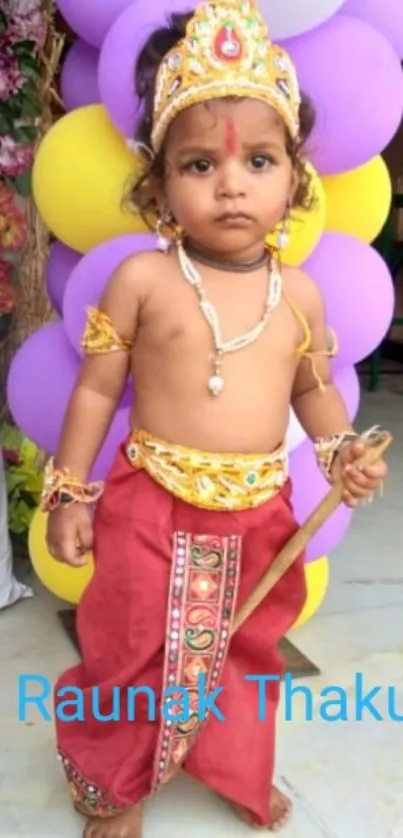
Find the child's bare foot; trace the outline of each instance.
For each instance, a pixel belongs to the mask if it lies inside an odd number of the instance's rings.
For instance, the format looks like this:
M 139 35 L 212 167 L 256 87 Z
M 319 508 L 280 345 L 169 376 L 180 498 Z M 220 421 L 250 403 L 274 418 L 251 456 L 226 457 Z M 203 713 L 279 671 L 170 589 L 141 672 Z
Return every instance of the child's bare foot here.
M 234 804 L 230 804 L 239 817 L 255 829 L 260 829 L 265 828 L 273 832 L 278 832 L 284 827 L 289 820 L 292 812 L 292 804 L 289 798 L 282 793 L 274 786 L 272 786 L 270 797 L 270 822 L 267 827 L 261 827 L 253 821 L 250 812 L 244 807 Z
M 142 814 L 141 805 L 137 805 L 123 813 L 113 817 L 107 818 L 89 818 L 83 834 L 83 838 L 141 838 Z

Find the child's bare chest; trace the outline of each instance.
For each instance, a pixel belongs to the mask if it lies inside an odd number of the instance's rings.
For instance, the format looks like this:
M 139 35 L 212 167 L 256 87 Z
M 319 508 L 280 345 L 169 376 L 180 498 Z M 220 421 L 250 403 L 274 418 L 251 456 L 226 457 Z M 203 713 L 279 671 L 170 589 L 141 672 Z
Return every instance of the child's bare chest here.
M 273 311 L 267 311 L 267 287 L 262 283 L 260 287 L 248 288 L 247 282 L 234 284 L 229 295 L 227 287 L 211 286 L 205 296 L 208 303 L 208 311 L 204 310 L 196 290 L 185 283 L 173 283 L 153 297 L 140 320 L 139 340 L 144 348 L 166 353 L 166 357 L 174 355 L 204 355 L 213 352 L 222 345 L 231 350 L 238 338 L 244 338 L 242 351 L 261 357 L 263 363 L 268 355 L 291 359 L 301 338 L 300 327 L 283 297 Z

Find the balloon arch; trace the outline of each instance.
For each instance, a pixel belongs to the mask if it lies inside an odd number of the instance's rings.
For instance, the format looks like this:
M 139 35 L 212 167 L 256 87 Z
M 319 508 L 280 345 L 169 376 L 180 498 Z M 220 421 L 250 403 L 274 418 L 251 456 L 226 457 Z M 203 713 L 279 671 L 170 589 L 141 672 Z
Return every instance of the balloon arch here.
M 55 452 L 66 407 L 82 362 L 79 345 L 87 305 L 96 303 L 114 268 L 129 254 L 157 244 L 139 218 L 123 211 L 121 199 L 126 181 L 141 164 L 129 142 L 136 126 L 137 104 L 133 91 L 133 65 L 143 42 L 153 28 L 162 25 L 171 11 L 189 12 L 188 0 L 58 0 L 59 10 L 77 36 L 62 66 L 61 87 L 67 113 L 50 130 L 39 147 L 33 171 L 34 196 L 41 216 L 56 238 L 46 265 L 46 286 L 60 321 L 43 326 L 24 343 L 13 360 L 8 382 L 8 400 L 14 418 L 26 435 L 51 454 Z M 267 20 L 272 38 L 287 48 L 296 65 L 302 89 L 314 100 L 318 121 L 311 140 L 310 163 L 317 200 L 315 211 L 302 213 L 293 222 L 290 243 L 284 255 L 285 263 L 303 266 L 321 288 L 326 302 L 329 324 L 338 334 L 341 350 L 333 365 L 335 380 L 345 400 L 352 422 L 358 411 L 360 395 L 355 365 L 374 350 L 387 332 L 393 315 L 394 291 L 387 267 L 370 245 L 387 219 L 391 198 L 391 182 L 381 154 L 398 129 L 403 111 L 403 0 L 276 0 L 260 0 L 260 9 Z M 301 523 L 328 490 L 315 464 L 311 444 L 291 412 L 288 434 L 295 514 Z M 328 556 L 346 536 L 352 513 L 341 506 L 308 546 L 306 569 L 309 596 L 299 625 L 316 611 L 325 596 L 329 575 Z M 50 590 L 69 602 L 78 603 L 92 573 L 92 564 L 82 571 L 56 565 L 46 551 L 45 538 L 46 515 L 36 512 L 30 533 L 30 556 L 39 577 Z M 91 474 L 94 479 L 104 479 L 114 459 L 116 448 L 128 429 L 131 390 L 128 386 Z

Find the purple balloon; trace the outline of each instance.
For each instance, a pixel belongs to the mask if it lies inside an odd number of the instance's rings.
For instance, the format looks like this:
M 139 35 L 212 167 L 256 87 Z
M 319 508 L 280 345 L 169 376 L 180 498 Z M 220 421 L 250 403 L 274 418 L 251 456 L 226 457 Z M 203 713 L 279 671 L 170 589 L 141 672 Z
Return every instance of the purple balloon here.
M 62 323 L 51 323 L 42 327 L 28 338 L 20 348 L 14 358 L 9 373 L 7 385 L 8 403 L 15 422 L 25 434 L 41 448 L 50 454 L 56 454 L 67 406 L 78 376 L 80 363 L 66 336 Z M 129 430 L 129 408 L 120 406 L 117 410 L 107 436 L 92 470 L 91 479 L 103 479 L 112 464 L 119 442 L 123 441 Z
M 346 0 L 343 10 L 346 15 L 357 17 L 367 22 L 384 35 L 390 43 L 399 57 L 403 59 L 403 5 L 402 0 Z
M 388 331 L 394 313 L 395 295 L 392 278 L 385 262 L 373 248 L 357 239 L 343 234 L 327 232 L 322 237 L 316 249 L 304 265 L 304 269 L 318 285 L 324 297 L 329 326 L 336 332 L 339 344 L 339 352 L 334 363 L 336 369 L 356 363 L 369 356 L 382 340 Z
M 153 30 L 168 24 L 169 15 L 175 12 L 191 12 L 195 4 L 190 0 L 171 0 L 170 4 L 165 0 L 154 0 L 148 3 L 143 0 L 135 0 L 120 16 L 112 26 L 106 37 L 101 50 L 98 71 L 98 81 L 102 99 L 115 126 L 127 137 L 133 137 L 136 125 L 140 117 L 139 102 L 135 94 L 135 65 L 139 52 Z
M 292 502 L 294 514 L 299 524 L 303 525 L 307 519 L 329 491 L 329 485 L 321 473 L 315 459 L 312 442 L 308 440 L 290 455 L 290 473 L 293 486 Z M 342 504 L 336 510 L 318 532 L 311 540 L 306 551 L 306 561 L 310 562 L 330 553 L 337 548 L 346 535 L 352 520 L 352 511 Z
M 72 46 L 67 54 L 62 66 L 60 82 L 62 100 L 67 111 L 86 106 L 101 103 L 101 98 L 98 83 L 98 69 L 99 51 L 79 38 Z
M 346 407 L 351 425 L 355 420 L 358 412 L 360 401 L 360 384 L 359 377 L 353 365 L 333 372 L 333 380 L 334 384 L 338 389 L 342 397 Z
M 132 2 L 132 0 L 57 0 L 56 4 L 62 15 L 73 30 L 77 34 L 91 45 L 100 48 L 109 28 L 123 10 L 127 8 Z
M 82 355 L 80 344 L 86 321 L 86 308 L 97 304 L 112 274 L 122 261 L 133 254 L 143 251 L 156 250 L 157 238 L 152 234 L 126 234 L 102 243 L 83 256 L 79 263 L 71 274 L 66 290 L 63 303 L 63 314 L 66 333 L 75 349 Z
M 393 137 L 399 126 L 403 111 L 403 75 L 399 59 L 392 47 L 383 35 L 366 22 L 340 13 L 315 30 L 284 43 L 296 66 L 300 87 L 312 98 L 317 114 L 317 123 L 307 147 L 309 158 L 321 175 L 337 174 L 363 165 L 382 151 Z
M 293 509 L 298 522 L 301 526 L 329 491 L 329 485 L 319 470 L 313 452 L 312 440 L 308 440 L 290 454 L 290 472 L 293 485 Z M 306 553 L 306 561 L 310 562 L 332 552 L 341 542 L 347 533 L 353 513 L 346 506 L 341 506 L 333 514 L 308 545 Z M 334 373 L 334 382 L 343 398 L 348 413 L 350 424 L 354 422 L 358 411 L 360 399 L 360 389 L 359 378 L 353 366 Z
M 63 299 L 69 277 L 71 273 L 81 258 L 81 254 L 69 248 L 57 240 L 52 246 L 45 267 L 45 281 L 49 297 L 56 312 L 60 315 L 62 311 Z

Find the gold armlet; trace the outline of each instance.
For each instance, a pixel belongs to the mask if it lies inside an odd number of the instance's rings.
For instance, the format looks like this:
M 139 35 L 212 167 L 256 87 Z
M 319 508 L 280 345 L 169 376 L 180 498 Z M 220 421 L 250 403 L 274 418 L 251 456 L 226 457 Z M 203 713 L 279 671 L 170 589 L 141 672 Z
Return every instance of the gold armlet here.
M 303 357 L 310 361 L 313 375 L 317 383 L 319 388 L 322 392 L 326 389 L 317 371 L 315 362 L 315 358 L 322 357 L 326 357 L 330 359 L 334 358 L 338 354 L 339 348 L 337 337 L 334 331 L 328 328 L 329 343 L 327 348 L 322 350 L 314 350 L 310 351 L 305 345 L 302 346 L 299 353 L 301 357 Z
M 87 320 L 81 343 L 81 347 L 87 354 L 100 354 L 119 351 L 129 352 L 132 348 L 135 342 L 121 338 L 110 320 L 109 316 L 95 307 L 91 307 L 87 309 Z
M 40 507 L 42 511 L 50 512 L 62 505 L 65 509 L 75 503 L 95 503 L 100 497 L 104 488 L 103 482 L 96 482 L 84 484 L 70 475 L 67 469 L 56 469 L 54 465 L 54 460 L 52 457 L 45 467 L 43 488 L 41 495 Z

